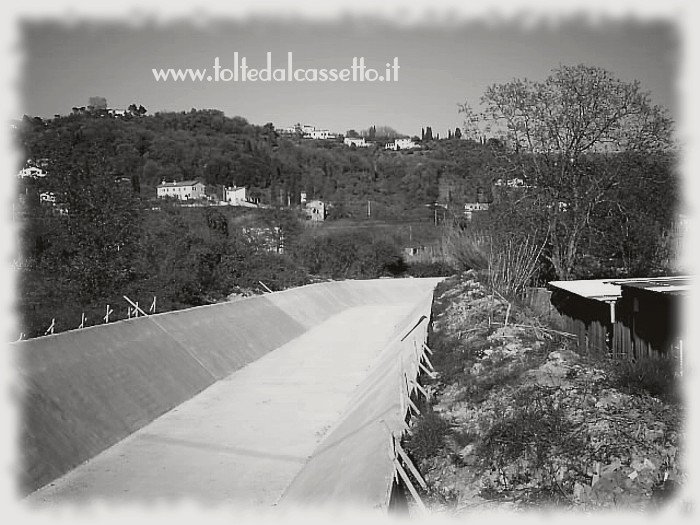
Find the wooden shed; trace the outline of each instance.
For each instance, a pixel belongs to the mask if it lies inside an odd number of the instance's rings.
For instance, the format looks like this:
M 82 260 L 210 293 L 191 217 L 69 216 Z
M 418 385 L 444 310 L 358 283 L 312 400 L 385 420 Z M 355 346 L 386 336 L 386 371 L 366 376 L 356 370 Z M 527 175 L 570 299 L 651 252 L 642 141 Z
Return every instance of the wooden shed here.
M 578 345 L 580 353 L 607 352 L 617 357 L 635 360 L 647 357 L 675 356 L 682 359 L 682 331 L 680 316 L 683 297 L 691 290 L 691 280 L 688 276 L 674 277 L 631 279 L 605 279 L 549 282 L 549 287 L 552 292 L 551 303 L 564 318 L 564 329 L 578 336 Z

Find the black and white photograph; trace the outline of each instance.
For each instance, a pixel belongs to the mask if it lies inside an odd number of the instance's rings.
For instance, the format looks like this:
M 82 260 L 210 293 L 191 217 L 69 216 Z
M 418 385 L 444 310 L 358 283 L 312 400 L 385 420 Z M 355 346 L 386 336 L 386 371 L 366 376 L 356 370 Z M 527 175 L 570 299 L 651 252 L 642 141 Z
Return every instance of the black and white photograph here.
M 567 519 L 691 520 L 696 510 L 696 308 L 697 141 L 696 12 L 690 1 L 484 2 L 315 1 L 96 3 L 44 0 L 14 7 L 4 23 L 6 212 L 3 221 L 4 448 L 3 496 L 12 523 L 163 522 L 480 522 Z

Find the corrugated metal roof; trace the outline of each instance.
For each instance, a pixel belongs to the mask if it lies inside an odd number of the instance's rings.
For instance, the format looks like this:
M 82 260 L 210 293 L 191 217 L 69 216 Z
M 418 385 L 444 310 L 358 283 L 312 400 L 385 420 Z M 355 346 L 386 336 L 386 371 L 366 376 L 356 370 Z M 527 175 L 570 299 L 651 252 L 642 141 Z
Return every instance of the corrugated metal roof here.
M 623 287 L 631 287 L 661 293 L 683 294 L 689 292 L 692 287 L 691 278 L 687 276 L 677 276 L 673 277 L 617 279 L 574 280 L 570 281 L 552 281 L 548 283 L 551 288 L 561 289 L 582 297 L 605 302 L 613 302 L 621 296 Z
M 613 284 L 613 281 L 608 279 L 600 279 L 596 280 L 583 280 L 561 281 L 552 281 L 548 283 L 549 287 L 564 290 L 579 296 L 605 302 L 614 301 L 621 296 L 621 290 L 619 285 Z
M 689 292 L 693 288 L 690 278 L 686 277 L 685 278 L 669 279 L 650 279 L 642 281 L 638 281 L 627 283 L 620 283 L 622 288 L 632 288 L 645 290 L 658 293 L 677 295 L 682 295 Z

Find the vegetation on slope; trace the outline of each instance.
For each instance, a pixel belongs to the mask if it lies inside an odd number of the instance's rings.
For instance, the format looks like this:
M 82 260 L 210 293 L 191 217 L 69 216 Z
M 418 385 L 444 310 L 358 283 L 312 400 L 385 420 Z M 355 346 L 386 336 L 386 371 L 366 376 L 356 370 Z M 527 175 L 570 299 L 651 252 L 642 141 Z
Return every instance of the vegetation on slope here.
M 458 513 L 498 508 L 517 509 L 552 507 L 584 511 L 600 509 L 639 510 L 658 508 L 671 491 L 683 482 L 681 398 L 672 362 L 616 363 L 605 358 L 577 355 L 572 337 L 547 324 L 527 308 L 494 295 L 477 280 L 474 271 L 447 279 L 437 290 L 434 306 L 434 323 L 429 343 L 434 353 L 431 359 L 438 375 L 426 384 L 432 399 L 422 407 L 423 413 L 411 430 L 405 444 L 430 486 L 425 496 L 433 510 L 448 508 Z

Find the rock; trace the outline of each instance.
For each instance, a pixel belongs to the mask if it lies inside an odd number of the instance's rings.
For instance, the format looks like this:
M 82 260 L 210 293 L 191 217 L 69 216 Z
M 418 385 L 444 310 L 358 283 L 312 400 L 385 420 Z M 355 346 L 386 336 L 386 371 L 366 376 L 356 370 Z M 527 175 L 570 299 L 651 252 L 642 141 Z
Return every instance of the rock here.
M 468 461 L 476 456 L 475 452 L 477 447 L 473 444 L 467 444 L 463 449 L 459 451 L 459 455 L 465 463 L 469 463 L 471 461 Z
M 623 398 L 621 394 L 617 392 L 612 391 L 608 391 L 602 396 L 599 399 L 595 406 L 598 408 L 604 408 L 610 406 L 618 407 L 623 403 Z
M 664 430 L 660 429 L 646 429 L 644 433 L 644 439 L 647 441 L 655 441 L 662 440 L 665 434 Z
M 503 349 L 505 354 L 510 355 L 514 354 L 518 352 L 522 349 L 522 345 L 518 342 L 510 342 L 505 345 Z
M 557 351 L 551 352 L 548 356 L 548 360 L 563 362 L 575 363 L 580 360 L 580 356 L 576 353 L 570 350 L 566 349 L 562 349 Z
M 489 340 L 496 339 L 508 339 L 517 337 L 521 335 L 522 329 L 512 326 L 505 326 L 500 328 L 499 328 L 492 334 L 488 338 Z
M 475 363 L 470 369 L 470 374 L 473 375 L 478 375 L 482 373 L 484 369 L 485 368 L 483 364 L 479 363 Z

